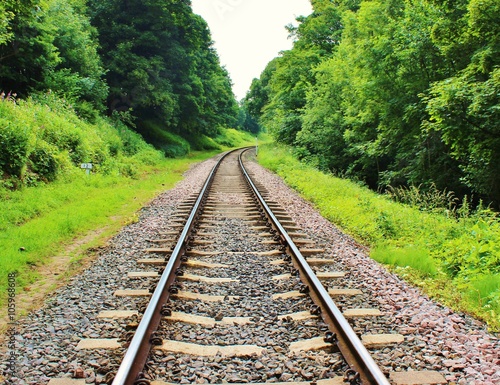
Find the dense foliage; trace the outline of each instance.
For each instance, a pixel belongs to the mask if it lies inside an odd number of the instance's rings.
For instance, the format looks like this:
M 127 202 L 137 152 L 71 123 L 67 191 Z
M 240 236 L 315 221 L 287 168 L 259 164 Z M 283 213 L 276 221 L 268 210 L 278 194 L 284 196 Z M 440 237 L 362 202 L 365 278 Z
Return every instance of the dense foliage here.
M 0 40 L 0 89 L 7 93 L 12 92 L 23 98 L 36 91 L 43 92 L 51 91 L 71 102 L 82 116 L 90 117 L 103 110 L 108 88 L 103 79 L 105 71 L 97 51 L 96 32 L 85 13 L 86 9 L 84 0 L 8 0 L 1 15 L 7 32 L 6 38 Z
M 439 0 L 337 0 L 316 0 L 312 2 L 314 11 L 309 17 L 299 19 L 300 26 L 290 31 L 295 40 L 293 48 L 271 62 L 260 78 L 254 81 L 245 101 L 252 116 L 270 130 L 278 141 L 293 145 L 298 155 L 320 168 L 366 182 L 372 188 L 407 185 L 434 186 L 441 190 L 453 190 L 460 196 L 473 194 L 488 201 L 500 203 L 500 133 L 498 123 L 500 116 L 500 3 L 495 0 L 461 0 L 452 2 Z
M 166 0 L 98 0 L 5 0 L 0 3 L 0 100 L 23 104 L 20 100 L 29 100 L 28 104 L 45 116 L 45 99 L 55 100 L 54 96 L 62 100 L 53 105 L 69 107 L 81 120 L 77 124 L 82 132 L 87 131 L 85 124 L 95 125 L 98 131 L 95 135 L 103 137 L 102 152 L 114 144 L 105 142 L 108 138 L 107 127 L 115 122 L 115 130 L 120 131 L 123 123 L 132 128 L 168 156 L 185 155 L 191 148 L 214 149 L 220 146 L 212 140 L 229 128 L 256 129 L 245 112 L 240 110 L 232 92 L 230 79 L 213 48 L 210 33 L 204 20 L 192 12 L 190 1 Z M 32 129 L 43 125 L 48 132 L 49 124 L 35 119 L 26 128 L 20 123 L 29 117 L 21 116 L 19 121 L 11 121 L 12 116 L 5 111 L 14 104 L 3 104 L 0 113 L 2 123 L 0 149 L 0 178 L 25 177 L 27 168 L 35 172 L 41 152 L 50 152 L 48 148 L 35 150 L 29 138 Z M 74 164 L 85 159 L 101 165 L 103 157 L 96 153 L 86 156 L 68 148 Z M 61 136 L 69 138 L 77 148 L 83 135 L 62 130 Z M 74 117 L 64 113 L 61 119 L 71 119 L 67 122 L 60 122 L 60 127 L 75 125 Z M 39 178 L 50 180 L 52 175 L 41 173 Z M 104 124 L 102 120 L 105 115 L 113 118 Z M 25 159 L 31 158 L 32 165 L 28 166 Z M 18 157 L 8 158 L 12 151 Z M 14 136 L 22 142 L 12 142 Z
M 211 46 L 212 42 L 206 23 L 203 19 L 192 12 L 190 1 L 166 0 L 133 0 L 129 1 L 115 0 L 89 0 L 89 6 L 92 23 L 97 27 L 104 65 L 107 70 L 106 78 L 110 89 L 107 108 L 111 111 L 132 110 L 132 115 L 139 120 L 138 126 L 141 131 L 147 131 L 141 122 L 153 120 L 159 123 L 168 131 L 186 138 L 191 138 L 196 135 L 215 135 L 219 126 L 237 127 L 238 108 L 231 89 L 231 83 L 227 73 L 220 65 L 218 57 Z
M 72 108 L 53 96 L 38 96 L 38 99 L 17 100 L 5 99 L 0 102 L 0 169 L 3 174 L 0 180 L 0 195 L 6 189 L 14 189 L 25 186 L 33 186 L 43 182 L 51 182 L 63 177 L 82 172 L 79 168 L 81 163 L 94 163 L 93 172 L 105 175 L 121 175 L 134 178 L 140 166 L 147 164 L 152 165 L 160 162 L 162 154 L 144 142 L 142 138 L 119 121 L 115 121 L 102 117 L 97 117 L 95 123 L 90 123 L 78 117 Z

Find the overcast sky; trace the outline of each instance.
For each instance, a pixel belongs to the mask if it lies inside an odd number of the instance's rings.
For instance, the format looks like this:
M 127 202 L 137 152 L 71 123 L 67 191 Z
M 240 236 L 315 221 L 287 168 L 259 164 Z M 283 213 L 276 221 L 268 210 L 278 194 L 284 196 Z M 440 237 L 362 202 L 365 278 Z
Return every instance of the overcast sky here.
M 258 78 L 268 62 L 278 55 L 280 51 L 290 49 L 293 43 L 287 38 L 288 34 L 284 26 L 290 23 L 296 24 L 295 20 L 297 16 L 310 14 L 312 10 L 309 0 L 192 0 L 193 11 L 203 17 L 209 25 L 221 63 L 228 71 L 234 84 L 233 90 L 238 100 L 242 99 L 249 88 L 253 78 Z

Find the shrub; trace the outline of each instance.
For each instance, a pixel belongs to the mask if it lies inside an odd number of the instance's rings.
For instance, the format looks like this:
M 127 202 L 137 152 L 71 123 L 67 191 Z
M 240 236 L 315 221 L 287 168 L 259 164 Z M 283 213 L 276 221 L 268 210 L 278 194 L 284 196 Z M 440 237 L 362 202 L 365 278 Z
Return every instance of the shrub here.
M 248 145 L 248 143 L 254 143 L 255 139 L 250 133 L 233 129 L 223 128 L 219 128 L 219 134 L 214 138 L 215 142 L 223 146 L 230 147 L 240 147 L 238 146 Z
M 29 138 L 27 129 L 22 129 L 4 118 L 0 118 L 0 170 L 9 176 L 18 177 L 22 177 L 22 172 L 28 157 L 29 145 Z M 7 103 L 5 102 L 0 102 L 0 104 Z
M 36 185 L 39 181 L 48 182 L 56 180 L 58 176 L 80 172 L 80 164 L 84 162 L 94 162 L 93 173 L 118 174 L 135 177 L 141 172 L 131 165 L 157 165 L 161 159 L 161 152 L 156 151 L 137 134 L 125 127 L 123 123 L 102 117 L 96 118 L 96 123 L 92 124 L 79 118 L 71 106 L 50 94 L 39 94 L 27 100 L 18 100 L 4 99 L 0 103 L 0 187 L 14 189 L 27 185 Z M 173 151 L 174 155 L 186 153 L 190 146 L 179 137 L 172 135 L 167 138 L 178 145 Z
M 212 139 L 204 135 L 200 135 L 195 137 L 190 138 L 190 143 L 195 150 L 221 150 L 221 146 Z
M 500 222 L 495 216 L 487 220 L 481 218 L 473 220 L 462 220 L 464 227 L 461 233 L 445 242 L 441 248 L 439 256 L 448 273 L 453 277 L 470 277 L 487 272 L 496 273 L 500 273 Z
M 152 166 L 157 164 L 162 160 L 162 156 L 160 152 L 155 150 L 151 147 L 150 147 L 134 155 L 133 159 L 140 163 L 145 165 Z
M 119 138 L 121 139 L 123 152 L 126 156 L 132 156 L 138 153 L 142 150 L 150 148 L 139 134 L 134 132 L 122 123 L 118 121 L 115 125 Z
M 57 150 L 55 147 L 48 144 L 44 142 L 40 142 L 31 152 L 29 156 L 28 169 L 37 175 L 37 179 L 45 181 L 53 181 L 56 179 L 58 172 L 58 162 L 56 158 Z

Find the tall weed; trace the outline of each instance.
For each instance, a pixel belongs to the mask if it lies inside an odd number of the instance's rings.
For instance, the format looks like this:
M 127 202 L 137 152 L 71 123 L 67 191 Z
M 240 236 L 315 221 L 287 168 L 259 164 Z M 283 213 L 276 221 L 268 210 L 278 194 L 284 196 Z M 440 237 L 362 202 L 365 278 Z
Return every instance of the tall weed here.
M 457 208 L 458 199 L 452 191 L 442 191 L 437 188 L 434 183 L 430 185 L 430 186 L 424 189 L 422 185 L 416 186 L 412 185 L 407 187 L 403 186 L 396 187 L 388 186 L 385 193 L 392 199 L 397 202 L 410 205 L 423 211 L 434 212 L 438 212 L 448 214 L 455 212 Z

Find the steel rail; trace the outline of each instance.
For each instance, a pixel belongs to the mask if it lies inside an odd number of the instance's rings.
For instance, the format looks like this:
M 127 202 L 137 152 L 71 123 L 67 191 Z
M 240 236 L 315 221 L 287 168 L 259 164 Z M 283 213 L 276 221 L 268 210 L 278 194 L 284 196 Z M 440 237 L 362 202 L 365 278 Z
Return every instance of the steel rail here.
M 176 278 L 176 271 L 179 267 L 181 263 L 181 258 L 185 252 L 189 237 L 199 213 L 203 207 L 203 203 L 207 196 L 215 175 L 221 163 L 233 150 L 224 154 L 219 160 L 210 173 L 193 207 L 182 232 L 154 292 L 134 335 L 111 385 L 131 385 L 149 382 L 141 382 L 140 375 L 146 363 L 149 352 L 152 346 L 151 337 L 157 329 L 162 317 L 161 312 L 163 306 L 168 300 L 170 296 L 169 290 Z
M 242 155 L 246 150 L 239 154 L 239 160 L 240 166 L 245 177 L 254 194 L 265 213 L 272 226 L 279 234 L 287 248 L 288 254 L 292 256 L 294 264 L 298 268 L 303 282 L 305 281 L 309 289 L 309 293 L 316 305 L 320 306 L 322 318 L 329 326 L 331 331 L 335 336 L 334 341 L 348 364 L 354 372 L 350 377 L 351 383 L 357 384 L 357 377 L 362 384 L 379 385 L 389 385 L 390 383 L 382 372 L 334 302 L 323 285 L 317 277 L 300 251 L 265 201 L 246 170 L 243 163 Z

